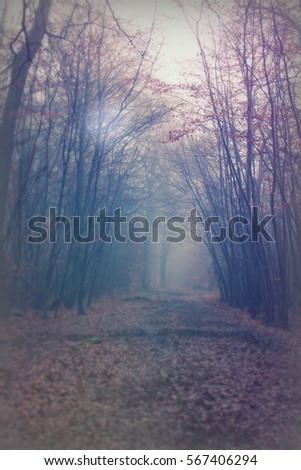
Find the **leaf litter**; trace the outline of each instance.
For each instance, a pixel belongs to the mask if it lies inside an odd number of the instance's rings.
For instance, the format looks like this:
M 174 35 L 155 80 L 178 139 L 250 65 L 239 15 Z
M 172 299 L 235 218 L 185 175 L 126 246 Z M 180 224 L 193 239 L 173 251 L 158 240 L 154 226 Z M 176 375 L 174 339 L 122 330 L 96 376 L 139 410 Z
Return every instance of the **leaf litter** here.
M 0 377 L 1 392 L 0 411 L 1 415 L 0 442 L 1 449 L 301 449 L 301 406 L 300 327 L 285 332 L 274 327 L 267 327 L 249 317 L 247 313 L 222 305 L 215 298 L 151 293 L 147 296 L 138 296 L 121 300 L 103 299 L 82 317 L 73 312 L 60 312 L 58 318 L 41 319 L 33 311 L 21 317 L 1 319 L 1 344 Z

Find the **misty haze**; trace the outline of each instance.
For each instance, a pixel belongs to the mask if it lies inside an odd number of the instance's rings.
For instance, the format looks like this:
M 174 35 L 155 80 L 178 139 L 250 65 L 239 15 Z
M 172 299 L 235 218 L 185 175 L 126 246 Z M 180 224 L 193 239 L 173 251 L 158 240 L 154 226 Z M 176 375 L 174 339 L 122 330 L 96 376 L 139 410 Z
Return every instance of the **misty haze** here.
M 15 0 L 11 2 L 0 1 L 0 103 L 0 261 L 0 446 L 1 450 L 28 449 L 194 449 L 275 449 L 282 450 L 301 449 L 301 288 L 301 3 L 296 0 L 173 1 L 137 0 Z

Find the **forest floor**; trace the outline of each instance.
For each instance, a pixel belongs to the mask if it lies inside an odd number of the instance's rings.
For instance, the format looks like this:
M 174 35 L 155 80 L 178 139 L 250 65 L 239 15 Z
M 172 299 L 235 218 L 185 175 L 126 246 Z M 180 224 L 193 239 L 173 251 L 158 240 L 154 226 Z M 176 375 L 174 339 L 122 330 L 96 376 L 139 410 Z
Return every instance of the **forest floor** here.
M 57 318 L 41 319 L 33 313 L 1 320 L 0 393 L 0 449 L 255 449 L 301 449 L 301 336 L 298 327 L 286 332 L 273 327 L 266 328 L 258 321 L 251 320 L 246 313 L 222 305 L 215 298 L 198 293 L 170 292 L 149 292 L 139 296 L 115 300 L 105 299 L 83 316 L 79 316 L 74 312 L 60 312 Z

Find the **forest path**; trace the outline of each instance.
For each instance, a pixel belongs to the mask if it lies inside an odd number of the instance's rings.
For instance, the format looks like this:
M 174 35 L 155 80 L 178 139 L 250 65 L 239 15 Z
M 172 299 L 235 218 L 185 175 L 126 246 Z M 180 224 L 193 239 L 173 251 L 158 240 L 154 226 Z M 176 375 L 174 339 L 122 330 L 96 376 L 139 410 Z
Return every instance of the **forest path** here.
M 300 334 L 295 331 L 286 332 L 264 326 L 249 319 L 246 313 L 223 306 L 216 300 L 197 293 L 169 292 L 152 292 L 119 300 L 103 300 L 84 316 L 78 316 L 74 313 L 62 312 L 57 319 L 43 320 L 29 314 L 20 318 L 0 319 L 1 360 L 0 365 L 1 394 L 0 413 L 1 418 L 0 449 L 258 449 L 301 449 L 301 423 Z

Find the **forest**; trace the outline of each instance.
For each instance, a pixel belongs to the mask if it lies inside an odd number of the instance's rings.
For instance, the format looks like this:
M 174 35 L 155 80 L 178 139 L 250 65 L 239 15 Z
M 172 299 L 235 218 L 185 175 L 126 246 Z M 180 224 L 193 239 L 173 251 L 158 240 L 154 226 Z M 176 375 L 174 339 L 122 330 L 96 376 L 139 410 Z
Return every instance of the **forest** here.
M 0 136 L 0 375 L 1 449 L 144 449 L 169 448 L 192 449 L 301 448 L 300 344 L 301 328 L 301 3 L 295 0 L 140 1 L 140 17 L 138 2 L 115 0 L 22 0 L 0 3 L 0 101 L 1 105 Z M 179 39 L 185 27 L 187 38 L 186 49 L 193 49 L 177 66 L 169 56 L 173 47 L 164 45 L 172 24 Z

